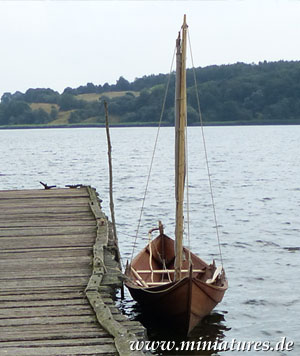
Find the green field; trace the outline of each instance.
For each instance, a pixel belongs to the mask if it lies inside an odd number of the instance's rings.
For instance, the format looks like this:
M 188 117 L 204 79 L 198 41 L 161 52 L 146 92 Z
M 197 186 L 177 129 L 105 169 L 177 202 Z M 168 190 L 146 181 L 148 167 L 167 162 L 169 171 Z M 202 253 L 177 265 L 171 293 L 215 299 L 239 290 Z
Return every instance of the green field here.
M 139 97 L 139 92 L 131 91 L 110 91 L 112 92 L 107 92 L 99 94 L 100 93 L 92 93 L 76 95 L 76 98 L 82 100 L 89 101 L 87 102 L 97 101 L 102 97 L 104 96 L 110 98 L 122 97 L 123 96 L 127 94 L 125 93 L 130 93 L 137 97 L 138 95 Z
M 53 108 L 58 109 L 58 115 L 56 119 L 48 123 L 47 126 L 67 125 L 71 124 L 69 122 L 70 114 L 76 109 L 70 110 L 60 110 L 59 105 L 55 104 L 43 103 L 30 103 L 31 110 L 37 110 L 41 109 L 45 111 L 49 114 Z M 129 93 L 133 94 L 136 98 L 139 94 L 139 92 L 129 91 L 113 91 L 100 94 L 96 93 L 92 93 L 76 95 L 75 98 L 79 100 L 83 100 L 88 102 L 92 102 L 97 101 L 102 97 L 106 97 L 111 98 L 121 97 Z M 97 124 L 97 117 L 91 117 L 83 121 L 79 124 L 88 126 L 92 124 Z M 109 119 L 111 124 L 116 124 L 116 125 L 120 124 L 121 120 L 119 116 L 115 115 L 110 115 Z M 25 126 L 30 126 L 29 124 Z
M 52 109 L 53 108 L 57 108 L 55 109 L 59 110 L 59 106 L 57 104 L 43 103 L 30 103 L 29 107 L 30 106 L 32 110 L 35 110 L 42 109 L 48 113 L 50 113 Z

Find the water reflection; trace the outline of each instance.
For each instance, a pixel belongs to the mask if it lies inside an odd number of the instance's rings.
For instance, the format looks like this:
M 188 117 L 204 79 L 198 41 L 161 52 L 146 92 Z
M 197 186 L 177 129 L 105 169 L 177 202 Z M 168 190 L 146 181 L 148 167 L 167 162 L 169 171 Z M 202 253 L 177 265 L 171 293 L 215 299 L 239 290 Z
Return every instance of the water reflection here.
M 170 341 L 169 345 L 173 346 L 171 351 L 157 349 L 152 353 L 158 355 L 222 355 L 216 352 L 217 346 L 225 339 L 226 333 L 231 329 L 227 326 L 225 316 L 228 312 L 224 311 L 213 311 L 210 315 L 206 316 L 198 326 L 196 326 L 188 337 L 182 337 L 182 335 L 177 334 L 165 321 L 149 312 L 145 311 L 142 312 L 141 306 L 135 302 L 130 303 L 130 313 L 129 311 L 128 300 L 123 302 L 120 299 L 117 304 L 121 311 L 132 319 L 141 322 L 147 330 L 147 336 L 149 341 L 157 342 L 162 341 Z M 189 347 L 189 351 L 182 347 L 182 342 L 189 342 L 193 347 Z M 211 345 L 210 350 L 202 351 L 201 346 L 205 343 L 207 345 Z M 170 343 L 175 342 L 174 346 Z

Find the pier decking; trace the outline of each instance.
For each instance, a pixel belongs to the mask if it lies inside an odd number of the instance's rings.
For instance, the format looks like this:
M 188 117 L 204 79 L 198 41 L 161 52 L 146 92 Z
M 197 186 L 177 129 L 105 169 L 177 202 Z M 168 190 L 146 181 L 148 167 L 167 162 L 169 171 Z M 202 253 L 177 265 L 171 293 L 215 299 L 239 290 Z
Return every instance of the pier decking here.
M 0 191 L 0 355 L 16 355 L 20 356 L 43 355 L 130 355 L 129 342 L 143 336 L 144 330 L 138 322 L 130 321 L 120 313 L 113 303 L 112 296 L 115 287 L 120 284 L 120 273 L 117 248 L 109 223 L 100 208 L 95 191 L 88 186 L 77 189 L 26 190 L 14 191 Z

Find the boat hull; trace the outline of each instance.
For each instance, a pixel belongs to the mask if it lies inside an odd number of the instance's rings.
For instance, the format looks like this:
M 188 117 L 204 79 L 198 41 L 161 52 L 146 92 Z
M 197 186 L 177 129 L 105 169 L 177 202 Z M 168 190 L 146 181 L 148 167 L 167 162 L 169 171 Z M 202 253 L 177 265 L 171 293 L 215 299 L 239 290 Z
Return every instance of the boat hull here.
M 176 333 L 181 334 L 188 335 L 199 322 L 214 309 L 214 308 L 222 299 L 227 288 L 227 283 L 226 279 L 219 285 L 209 284 L 204 280 L 208 279 L 202 274 L 199 276 L 196 268 L 203 268 L 211 277 L 210 267 L 196 255 L 192 254 L 192 259 L 195 269 L 185 273 L 179 281 L 148 287 L 140 286 L 135 283 L 130 271 L 131 265 L 137 270 L 144 270 L 150 267 L 148 250 L 148 245 L 133 261 L 127 268 L 125 273 L 129 278 L 124 282 L 134 299 L 138 302 L 143 309 L 165 321 L 173 328 Z M 162 239 L 164 239 L 164 247 L 166 260 L 172 261 L 172 255 L 173 251 L 168 251 L 172 248 L 174 240 L 164 235 L 156 238 L 152 243 L 154 244 L 153 249 L 158 250 L 162 244 Z M 147 283 L 150 279 L 150 274 L 144 277 Z M 153 264 L 158 263 L 154 259 Z M 160 268 L 157 264 L 154 268 Z M 184 249 L 186 255 L 188 250 Z
M 168 324 L 172 325 L 173 329 L 179 334 L 188 335 L 199 322 L 207 315 L 211 312 L 218 303 L 216 299 L 221 300 L 225 292 L 205 287 L 193 278 L 187 277 L 176 283 L 171 283 L 162 287 L 147 288 L 139 288 L 126 283 L 132 297 L 140 304 L 142 308 L 158 316 L 166 319 Z

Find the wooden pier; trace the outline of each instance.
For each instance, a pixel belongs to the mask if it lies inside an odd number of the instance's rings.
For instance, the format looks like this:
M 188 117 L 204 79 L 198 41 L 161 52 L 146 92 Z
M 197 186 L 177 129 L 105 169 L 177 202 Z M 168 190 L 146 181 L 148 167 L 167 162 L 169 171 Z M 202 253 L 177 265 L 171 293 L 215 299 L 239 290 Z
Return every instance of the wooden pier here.
M 144 328 L 137 322 L 131 321 L 120 313 L 115 306 L 113 299 L 115 288 L 120 286 L 122 277 L 118 255 L 118 247 L 113 235 L 110 224 L 101 209 L 95 190 L 89 187 L 82 187 L 75 189 L 28 190 L 12 191 L 0 191 L 0 355 L 22 356 L 45 355 L 125 355 L 142 354 L 130 352 L 129 341 L 135 341 L 144 337 Z

